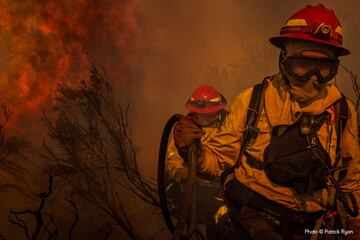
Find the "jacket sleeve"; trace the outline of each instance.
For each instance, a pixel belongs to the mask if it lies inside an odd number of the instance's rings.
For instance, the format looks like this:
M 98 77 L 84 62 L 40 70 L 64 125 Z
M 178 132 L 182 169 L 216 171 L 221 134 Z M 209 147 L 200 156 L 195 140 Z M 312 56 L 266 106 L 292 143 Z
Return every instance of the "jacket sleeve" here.
M 170 177 L 170 178 L 174 178 L 178 170 L 184 168 L 185 166 L 184 160 L 183 159 L 179 154 L 174 141 L 173 135 L 171 135 L 168 145 L 167 150 L 167 168 L 166 168 Z
M 230 108 L 230 111 L 226 118 L 224 123 L 218 132 L 212 135 L 212 137 L 202 142 L 202 147 L 200 167 L 200 171 L 215 176 L 220 176 L 227 166 L 232 166 L 237 160 L 240 148 L 240 143 L 244 130 L 244 128 L 248 106 L 252 92 L 252 88 L 243 92 L 235 99 Z
M 349 111 L 349 117 L 345 128 L 343 134 L 341 145 L 341 150 L 343 161 L 349 164 L 345 177 L 341 183 L 342 190 L 345 192 L 352 192 L 357 202 L 357 204 L 360 208 L 360 156 L 358 136 L 357 122 L 357 118 L 354 106 L 350 101 L 348 101 Z M 355 221 L 357 226 L 360 227 L 360 215 L 356 219 L 347 219 L 352 222 Z

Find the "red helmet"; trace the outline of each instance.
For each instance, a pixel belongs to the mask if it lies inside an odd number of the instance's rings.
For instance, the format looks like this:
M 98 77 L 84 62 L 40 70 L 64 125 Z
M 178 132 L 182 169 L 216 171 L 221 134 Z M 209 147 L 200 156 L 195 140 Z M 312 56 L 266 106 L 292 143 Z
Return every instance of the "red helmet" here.
M 226 99 L 215 89 L 211 86 L 207 85 L 201 85 L 194 90 L 191 97 L 188 100 L 185 106 L 190 112 L 203 113 L 213 113 L 221 110 L 225 108 L 226 103 Z
M 309 5 L 293 14 L 286 22 L 284 26 L 281 28 L 280 35 L 274 36 L 269 39 L 271 43 L 280 48 L 284 48 L 283 43 L 285 39 L 296 39 L 314 42 L 324 44 L 335 48 L 338 56 L 346 55 L 350 54 L 350 51 L 342 46 L 342 30 L 341 25 L 333 10 L 326 8 L 321 4 L 315 6 Z

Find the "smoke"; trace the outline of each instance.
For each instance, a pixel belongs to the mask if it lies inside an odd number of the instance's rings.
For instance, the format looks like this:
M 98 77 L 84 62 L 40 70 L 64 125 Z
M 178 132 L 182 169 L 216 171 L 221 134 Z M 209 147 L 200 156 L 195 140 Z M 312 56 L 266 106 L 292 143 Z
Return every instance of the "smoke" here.
M 277 61 L 278 49 L 270 45 L 268 40 L 270 36 L 279 32 L 280 27 L 291 13 L 309 3 L 308 1 L 297 1 L 292 4 L 282 0 L 271 2 L 263 0 L 251 1 L 230 0 L 223 2 L 198 0 L 185 3 L 181 1 L 151 0 L 73 0 L 46 1 L 38 0 L 5 0 L 0 2 L 0 104 L 5 104 L 12 108 L 14 113 L 10 126 L 13 133 L 34 136 L 44 135 L 36 132 L 40 129 L 42 112 L 51 106 L 59 83 L 76 84 L 82 79 L 87 79 L 89 66 L 93 62 L 103 66 L 116 88 L 120 98 L 129 98 L 132 109 L 132 126 L 136 126 L 133 135 L 137 143 L 141 158 L 156 158 L 157 147 L 146 147 L 159 138 L 161 129 L 167 118 L 174 113 L 185 113 L 184 103 L 194 88 L 199 84 L 208 83 L 214 85 L 230 102 L 238 93 L 264 77 L 277 71 Z M 335 10 L 343 24 L 345 34 L 345 43 L 356 55 L 359 43 L 355 40 L 358 26 L 353 24 L 359 19 L 353 10 L 357 4 L 355 0 L 346 6 L 339 1 L 324 1 L 327 5 Z M 355 61 L 347 61 L 348 57 L 344 62 L 356 71 Z M 155 161 L 147 161 L 152 167 Z
M 152 158 L 156 157 L 157 148 L 146 149 L 148 144 L 159 138 L 162 126 L 168 116 L 174 113 L 184 113 L 183 105 L 190 93 L 199 84 L 210 83 L 223 93 L 229 101 L 242 90 L 266 76 L 277 71 L 277 49 L 269 44 L 268 38 L 279 31 L 280 27 L 291 13 L 309 3 L 308 1 L 297 1 L 293 4 L 280 0 L 272 2 L 262 0 L 254 1 L 242 1 L 230 0 L 223 2 L 198 0 L 189 2 L 158 0 L 151 1 L 131 0 L 62 0 L 58 1 L 26 0 L 5 0 L 0 2 L 0 104 L 5 104 L 12 108 L 14 113 L 10 127 L 16 133 L 31 135 L 40 135 L 35 133 L 39 128 L 42 111 L 48 109 L 53 101 L 58 83 L 76 84 L 82 79 L 87 79 L 89 65 L 94 62 L 103 66 L 122 98 L 129 97 L 132 108 L 132 119 L 135 126 L 134 135 L 139 141 L 139 151 Z M 347 6 L 338 1 L 326 1 L 329 7 L 334 8 L 342 21 L 345 32 L 345 42 L 356 55 L 357 51 L 356 33 L 359 26 L 352 24 L 358 20 L 352 9 L 358 4 L 354 0 Z M 356 72 L 355 62 L 347 59 L 344 61 Z
M 28 130 L 30 121 L 36 122 L 41 116 L 41 111 L 51 105 L 59 83 L 76 84 L 82 79 L 87 79 L 89 65 L 93 62 L 101 65 L 112 74 L 112 78 L 119 85 L 124 88 L 130 78 L 132 65 L 137 61 L 142 48 L 141 33 L 136 17 L 136 9 L 140 3 L 139 1 L 126 1 L 106 0 L 102 1 L 90 0 L 53 0 L 49 1 L 35 0 L 5 0 L 0 3 L 0 89 L 1 103 L 13 108 L 14 116 L 11 126 L 21 133 L 26 133 L 25 127 L 20 126 L 25 124 Z

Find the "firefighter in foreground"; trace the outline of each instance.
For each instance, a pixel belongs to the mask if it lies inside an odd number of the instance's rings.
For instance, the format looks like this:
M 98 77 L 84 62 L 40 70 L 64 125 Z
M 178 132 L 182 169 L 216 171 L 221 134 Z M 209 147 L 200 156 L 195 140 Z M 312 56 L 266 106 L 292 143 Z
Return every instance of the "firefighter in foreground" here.
M 232 104 L 230 111 L 221 130 L 202 143 L 200 162 L 202 172 L 222 177 L 225 190 L 225 196 L 232 219 L 233 225 L 237 227 L 240 236 L 249 239 L 345 239 L 360 239 L 360 219 L 357 215 L 357 207 L 360 203 L 360 160 L 356 114 L 354 105 L 344 97 L 335 85 L 330 82 L 336 75 L 339 67 L 339 57 L 351 53 L 342 44 L 342 27 L 334 12 L 321 5 L 312 6 L 308 5 L 291 16 L 282 28 L 280 34 L 270 38 L 270 42 L 280 49 L 279 72 L 265 79 L 261 85 L 257 85 L 239 94 Z M 197 127 L 191 119 L 184 117 L 174 126 L 174 137 L 177 147 L 182 150 L 187 148 L 193 140 L 202 136 L 202 130 Z M 228 170 L 226 165 L 233 165 Z M 331 235 L 330 229 L 335 230 Z
M 226 108 L 226 99 L 215 89 L 211 86 L 207 85 L 201 85 L 195 89 L 185 105 L 189 112 L 189 116 L 193 119 L 196 124 L 201 127 L 204 133 L 200 141 L 206 141 L 211 135 L 217 131 L 224 122 L 227 113 Z M 194 189 L 194 193 L 196 200 L 196 208 L 197 222 L 206 225 L 206 233 L 207 239 L 218 239 L 222 236 L 216 229 L 216 224 L 226 211 L 226 207 L 224 205 L 223 192 L 219 178 L 199 172 Z M 171 184 L 167 194 L 173 201 L 176 207 L 176 203 L 182 200 L 182 182 L 186 179 L 188 171 L 186 164 L 186 158 L 187 154 L 183 152 L 178 152 L 173 139 L 169 141 L 167 153 L 167 169 Z

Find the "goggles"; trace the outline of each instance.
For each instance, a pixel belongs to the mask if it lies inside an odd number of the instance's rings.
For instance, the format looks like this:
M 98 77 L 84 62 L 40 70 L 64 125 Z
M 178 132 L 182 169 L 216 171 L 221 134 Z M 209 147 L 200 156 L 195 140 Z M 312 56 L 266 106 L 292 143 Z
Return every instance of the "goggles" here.
M 201 100 L 191 100 L 191 99 L 187 101 L 187 104 L 189 104 L 197 108 L 201 109 L 206 107 L 210 107 L 220 105 L 220 101 L 216 102 Z
M 284 67 L 285 71 L 299 81 L 304 82 L 308 81 L 312 75 L 316 75 L 319 82 L 327 82 L 331 80 L 337 74 L 339 65 L 339 60 L 336 58 L 319 58 L 300 56 L 289 56 L 285 58 Z

